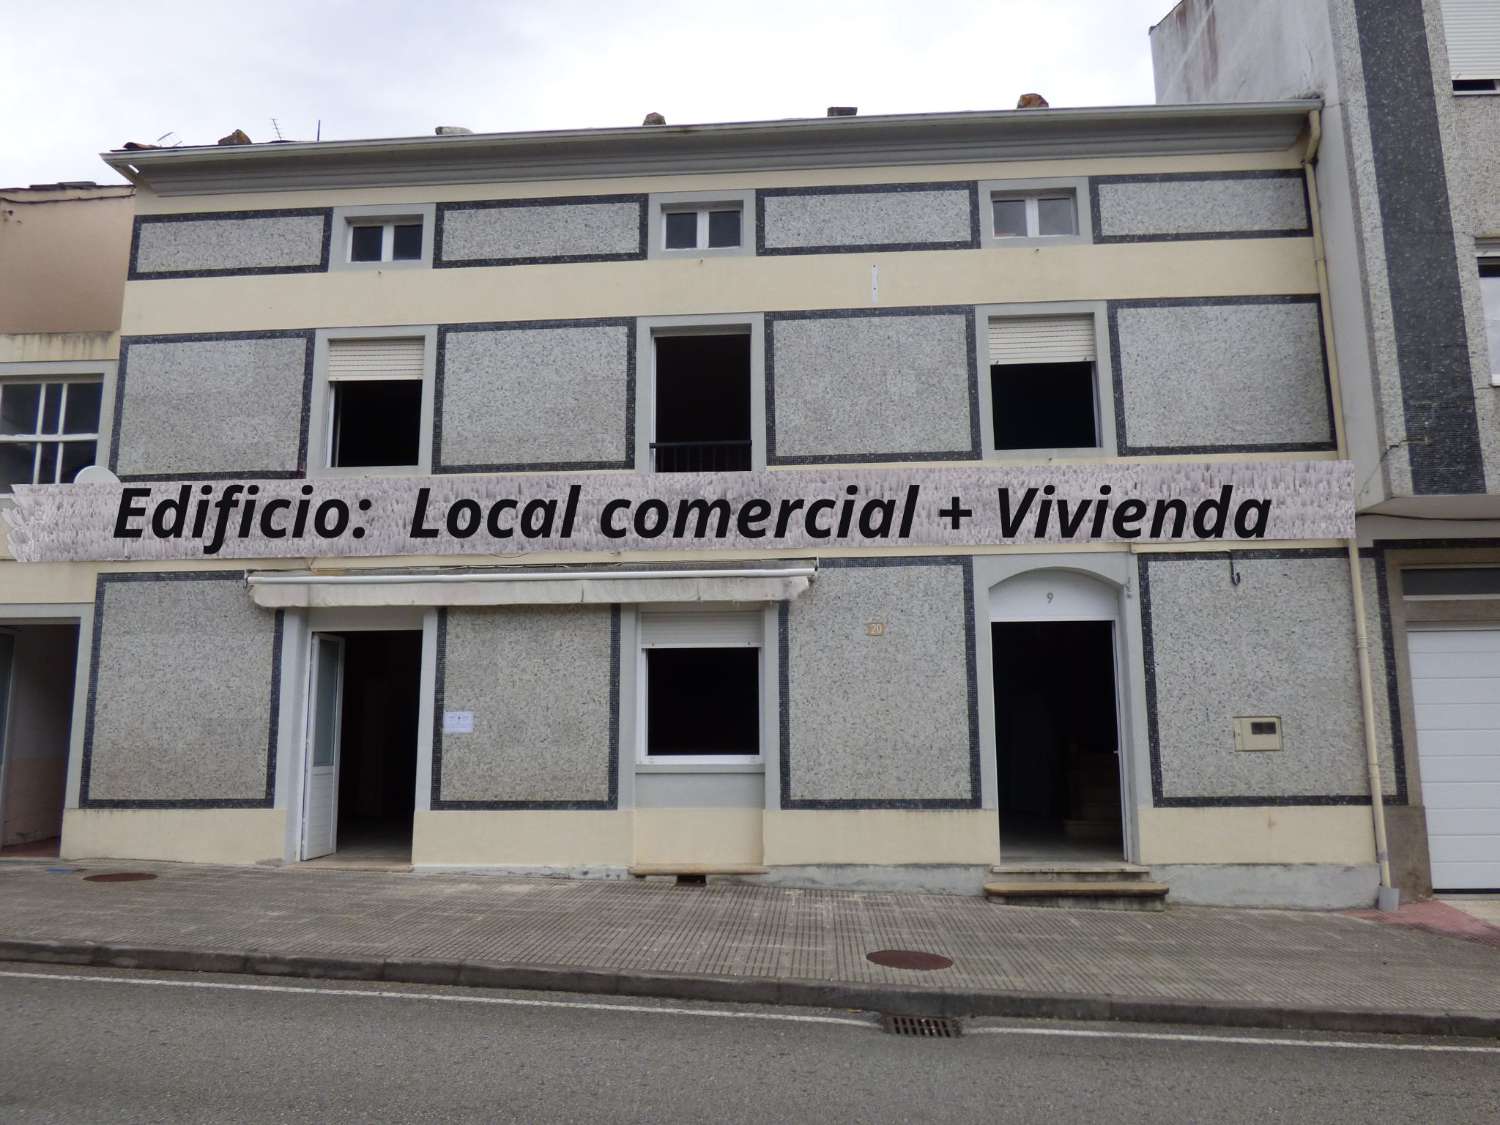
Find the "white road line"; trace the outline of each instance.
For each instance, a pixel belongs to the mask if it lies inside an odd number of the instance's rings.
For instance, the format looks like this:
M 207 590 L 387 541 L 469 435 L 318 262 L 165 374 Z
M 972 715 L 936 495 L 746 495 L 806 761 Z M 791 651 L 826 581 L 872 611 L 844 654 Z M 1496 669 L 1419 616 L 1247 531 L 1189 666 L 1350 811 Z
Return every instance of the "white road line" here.
M 354 996 L 406 1000 L 423 1000 L 522 1007 L 570 1009 L 721 1018 L 750 1019 L 802 1023 L 842 1025 L 874 1030 L 878 1026 L 869 1020 L 824 1016 L 677 1008 L 640 1005 L 539 1000 L 462 994 L 440 994 L 356 988 L 340 989 L 261 984 L 241 984 L 224 982 L 135 977 L 93 976 L 57 973 L 0 971 L 0 977 L 56 981 L 86 982 L 133 985 L 346 997 Z
M 1101 1030 L 1007 1027 L 972 1027 L 965 1029 L 965 1034 L 993 1034 L 1139 1040 L 1269 1046 L 1463 1053 L 1500 1054 L 1500 1047 L 1297 1039 L 1244 1036 L 1219 1036 L 1202 1034 L 1107 1031 Z

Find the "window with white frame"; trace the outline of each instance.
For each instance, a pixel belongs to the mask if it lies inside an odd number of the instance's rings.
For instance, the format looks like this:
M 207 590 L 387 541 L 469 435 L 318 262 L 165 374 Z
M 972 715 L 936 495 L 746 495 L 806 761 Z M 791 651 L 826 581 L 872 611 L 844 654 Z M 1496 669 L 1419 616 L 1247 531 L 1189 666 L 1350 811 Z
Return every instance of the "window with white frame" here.
M 30 378 L 0 379 L 0 493 L 8 493 L 15 484 L 72 483 L 80 470 L 96 462 L 102 392 L 102 378 L 85 376 L 46 380 Z
M 1076 195 L 1072 190 L 1059 188 L 1033 193 L 994 193 L 991 198 L 992 235 L 997 239 L 1016 238 L 1065 237 L 1078 235 L 1078 227 Z
M 424 337 L 333 339 L 328 340 L 326 368 L 328 385 L 325 460 L 327 468 L 395 468 L 420 466 L 426 345 Z
M 1493 0 L 1442 0 L 1441 8 L 1454 94 L 1500 94 L 1500 5 Z
M 662 212 L 662 249 L 669 251 L 684 251 L 739 248 L 742 244 L 743 208 L 738 202 L 696 204 L 664 205 Z
M 639 622 L 640 646 L 638 668 L 638 760 L 647 764 L 728 764 L 761 762 L 762 616 L 758 613 L 703 612 L 699 613 L 642 613 Z
M 993 317 L 989 322 L 988 341 L 994 445 L 996 451 L 1092 449 L 1100 446 L 1094 317 L 1083 315 Z
M 351 263 L 367 263 L 419 261 L 423 258 L 423 222 L 421 216 L 408 216 L 389 219 L 352 219 L 348 221 L 347 261 Z
M 1490 376 L 1491 385 L 1500 386 L 1500 246 L 1478 259 L 1478 268 L 1489 356 Z

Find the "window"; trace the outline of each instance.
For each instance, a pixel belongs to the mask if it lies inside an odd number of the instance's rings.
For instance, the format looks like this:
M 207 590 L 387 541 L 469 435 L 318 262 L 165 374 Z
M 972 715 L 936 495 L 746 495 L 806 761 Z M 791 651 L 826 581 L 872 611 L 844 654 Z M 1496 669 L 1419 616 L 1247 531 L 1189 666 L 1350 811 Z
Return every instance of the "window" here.
M 1500 387 L 1500 254 L 1480 258 L 1478 266 L 1487 340 L 1490 360 L 1491 384 Z
M 737 205 L 727 205 L 717 208 L 710 205 L 697 208 L 676 208 L 663 211 L 663 250 L 727 249 L 740 247 L 741 243 L 741 208 Z
M 1096 351 L 1093 316 L 996 317 L 989 322 L 990 375 L 994 446 L 997 451 L 1094 449 L 1100 446 L 1095 367 Z
M 420 261 L 422 257 L 423 225 L 420 220 L 397 220 L 382 222 L 349 222 L 348 261 L 367 263 L 371 262 Z
M 1072 191 L 1060 191 L 1034 195 L 996 195 L 992 197 L 992 232 L 996 239 L 1076 236 L 1078 232 L 1075 195 Z
M 659 334 L 653 337 L 655 417 L 651 467 L 655 472 L 732 472 L 752 469 L 751 402 L 751 334 L 747 331 L 724 333 Z
M 757 763 L 762 760 L 761 671 L 762 616 L 758 613 L 703 612 L 699 613 L 643 613 L 640 618 L 640 649 L 638 696 L 640 707 L 639 758 L 642 763 L 671 764 L 700 763 L 712 764 Z
M 421 467 L 427 342 L 424 338 L 374 338 L 330 339 L 327 344 L 326 373 L 328 389 L 325 467 L 337 469 Z
M 1491 0 L 1443 0 L 1441 5 L 1454 94 L 1481 94 L 1500 92 L 1500 13 L 1500 7 Z
M 9 492 L 14 484 L 71 483 L 80 470 L 96 462 L 102 388 L 102 380 L 89 378 L 42 381 L 0 380 L 0 493 Z

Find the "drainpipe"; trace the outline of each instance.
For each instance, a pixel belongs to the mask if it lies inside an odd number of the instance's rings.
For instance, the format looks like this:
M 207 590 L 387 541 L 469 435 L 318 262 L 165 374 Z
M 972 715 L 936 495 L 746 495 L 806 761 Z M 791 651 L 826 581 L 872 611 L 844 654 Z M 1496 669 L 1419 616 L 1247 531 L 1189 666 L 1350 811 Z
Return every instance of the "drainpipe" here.
M 1373 680 L 1369 656 L 1369 634 L 1357 537 L 1346 540 L 1353 605 L 1366 761 L 1376 855 L 1380 873 L 1377 906 L 1382 911 L 1395 910 L 1399 903 L 1399 891 L 1392 886 L 1384 803 L 1375 720 Z M 1342 459 L 1348 457 L 1341 393 L 1340 375 L 1335 340 L 1324 244 L 1322 235 L 1315 163 L 1322 135 L 1320 110 L 1309 112 L 1309 133 L 1302 161 L 1308 199 L 1320 307 L 1326 330 L 1326 351 L 1335 424 L 1337 452 Z

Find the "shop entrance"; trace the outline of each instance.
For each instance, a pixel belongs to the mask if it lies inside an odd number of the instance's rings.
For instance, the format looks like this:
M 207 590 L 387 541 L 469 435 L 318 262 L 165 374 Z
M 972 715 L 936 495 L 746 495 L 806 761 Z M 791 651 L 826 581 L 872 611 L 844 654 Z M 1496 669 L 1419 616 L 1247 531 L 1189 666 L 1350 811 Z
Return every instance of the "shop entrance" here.
M 418 631 L 314 632 L 310 669 L 308 738 L 301 859 L 308 860 L 333 854 L 338 860 L 404 864 L 410 862 L 415 794 L 422 634 Z
M 66 792 L 79 629 L 76 624 L 27 624 L 0 625 L 0 856 L 10 858 L 58 856 Z

